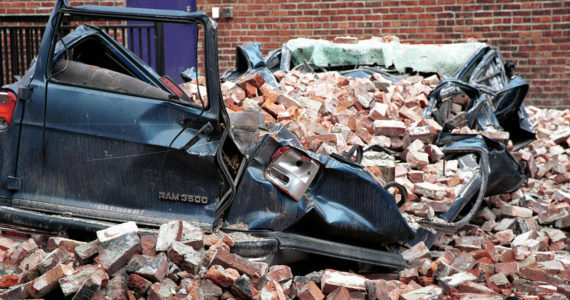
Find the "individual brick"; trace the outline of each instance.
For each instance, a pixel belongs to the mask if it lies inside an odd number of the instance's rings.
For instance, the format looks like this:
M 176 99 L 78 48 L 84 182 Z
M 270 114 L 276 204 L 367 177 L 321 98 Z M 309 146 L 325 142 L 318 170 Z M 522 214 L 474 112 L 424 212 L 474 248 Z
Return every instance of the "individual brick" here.
M 237 84 L 238 86 L 243 88 L 243 86 L 247 83 L 257 88 L 260 88 L 265 82 L 264 78 L 258 73 L 254 73 L 247 75 L 243 76 L 238 80 Z
M 448 276 L 439 278 L 438 281 L 440 285 L 442 285 L 445 289 L 445 291 L 449 291 L 451 288 L 455 288 L 462 284 L 466 283 L 467 282 L 471 282 L 477 280 L 477 277 L 470 273 L 465 272 L 461 272 Z
M 431 299 L 441 299 L 443 295 L 443 291 L 440 287 L 433 285 L 432 285 L 418 289 L 413 290 L 400 295 L 400 299 L 404 300 L 408 300 Z
M 12 253 L 9 258 L 9 263 L 14 264 L 19 264 L 20 261 L 26 257 L 31 253 L 37 249 L 38 249 L 38 246 L 33 239 L 30 238 L 20 243 L 15 247 L 13 249 Z
M 428 154 L 424 152 L 408 151 L 406 155 L 406 162 L 410 164 L 410 165 L 413 169 L 420 170 L 424 169 L 428 164 L 429 166 L 429 158 Z
M 431 183 L 427 182 L 421 182 L 423 183 L 418 183 L 414 185 L 414 193 L 430 198 L 430 199 L 441 200 L 446 196 L 446 190 L 442 187 L 436 184 Z
M 80 287 L 75 295 L 71 300 L 90 299 L 99 291 L 101 287 L 107 285 L 109 279 L 107 274 L 103 268 L 98 267 L 84 283 Z
M 142 247 L 141 253 L 144 255 L 152 256 L 156 255 L 156 248 L 157 236 L 155 235 L 145 234 L 147 235 L 140 235 L 141 245 L 141 249 Z
M 328 294 L 340 286 L 346 287 L 350 291 L 366 292 L 366 288 L 365 284 L 366 278 L 360 275 L 328 269 L 323 272 L 321 279 L 321 288 L 323 292 Z
M 429 250 L 425 245 L 423 241 L 406 250 L 400 253 L 404 259 L 410 263 L 410 264 L 417 260 L 425 258 L 430 258 L 430 252 Z
M 476 261 L 472 256 L 471 254 L 466 252 L 462 252 L 454 259 L 450 266 L 458 270 L 463 271 L 467 271 L 471 270 L 474 266 L 476 262 Z
M 251 282 L 250 278 L 245 274 L 243 274 L 243 275 L 237 278 L 234 282 L 231 287 L 231 292 L 235 295 L 242 299 L 250 299 L 258 295 L 259 292 L 257 291 Z
M 482 295 L 488 294 L 487 295 L 495 294 L 495 292 L 491 289 L 486 286 L 485 285 L 474 282 L 466 282 L 461 284 L 457 287 L 458 291 L 462 293 L 470 293 L 478 295 L 479 297 L 483 297 Z
M 35 268 L 30 269 L 29 272 L 23 274 L 21 278 L 21 282 L 31 280 L 45 273 L 60 263 L 65 264 L 69 263 L 73 259 L 72 254 L 68 252 L 63 248 L 59 248 L 49 253 L 41 262 L 37 264 Z
M 513 233 L 512 229 L 508 229 L 496 233 L 495 235 L 494 233 L 494 239 L 498 241 L 500 245 L 507 245 L 511 243 L 511 242 L 515 237 L 514 233 Z
M 74 268 L 65 264 L 58 264 L 39 277 L 33 280 L 33 282 L 30 288 L 30 296 L 36 298 L 40 298 L 45 296 L 52 291 L 58 286 L 58 279 L 65 276 L 73 274 Z
M 49 237 L 47 244 L 47 249 L 50 251 L 54 250 L 59 247 L 61 247 L 65 248 L 68 252 L 73 253 L 74 253 L 75 248 L 81 245 L 85 244 L 85 242 L 82 242 L 69 239 L 60 237 Z
M 519 263 L 515 261 L 511 262 L 495 263 L 495 272 L 498 273 L 502 273 L 506 275 L 518 274 L 519 270 Z
M 190 273 L 190 274 L 194 274 L 197 272 L 202 260 L 203 256 L 201 253 L 196 251 L 193 247 L 185 245 L 183 243 L 174 241 L 168 249 L 167 254 L 168 258 L 177 265 L 181 269 Z
M 222 287 L 227 288 L 231 287 L 235 281 L 240 276 L 238 271 L 230 268 L 226 269 L 219 265 L 212 265 L 209 269 L 207 273 L 205 274 L 205 278 L 208 279 Z
M 267 276 L 279 283 L 287 281 L 293 278 L 293 275 L 290 267 L 285 265 L 275 265 L 270 267 L 269 271 L 267 274 Z
M 556 208 L 550 208 L 549 210 L 542 213 L 538 214 L 538 222 L 541 224 L 548 224 L 553 223 L 558 220 L 562 219 L 570 215 L 570 213 L 567 207 L 560 207 Z
M 86 280 L 94 273 L 97 268 L 97 265 L 86 265 L 78 268 L 71 274 L 63 277 L 58 280 L 59 285 L 64 295 L 68 297 L 77 292 Z
M 504 215 L 513 217 L 526 218 L 532 217 L 533 213 L 534 212 L 530 209 L 517 206 L 509 205 L 504 205 L 501 209 L 501 213 Z
M 396 136 L 403 136 L 406 130 L 406 126 L 403 122 L 390 120 L 375 120 L 373 126 L 375 135 L 382 135 L 391 137 Z
M 388 105 L 383 103 L 377 102 L 371 107 L 368 117 L 373 120 L 385 120 L 387 119 Z
M 368 297 L 369 300 L 373 300 L 378 299 L 378 300 L 387 299 L 389 294 L 387 282 L 384 280 L 367 280 L 365 283 L 367 293 Z M 345 289 L 344 287 L 340 287 L 341 289 Z
M 270 280 L 267 284 L 264 285 L 260 292 L 260 300 L 283 300 L 287 299 L 287 298 L 280 284 L 274 280 Z
M 91 242 L 81 244 L 74 248 L 74 250 L 75 256 L 78 262 L 83 265 L 89 263 L 99 252 L 100 248 L 100 244 L 98 239 Z
M 124 235 L 138 232 L 138 228 L 135 222 L 128 222 L 112 226 L 102 230 L 97 231 L 97 237 L 101 245 L 105 247 L 108 246 L 111 241 Z M 74 252 L 69 250 L 68 250 L 70 252 Z
M 221 297 L 223 294 L 222 288 L 212 282 L 213 281 L 207 280 L 201 280 L 199 283 L 200 288 L 201 286 L 202 292 L 203 294 L 206 299 L 211 299 L 212 297 L 217 298 Z
M 109 280 L 107 285 L 105 295 L 110 299 L 127 299 L 128 278 L 124 272 L 117 272 L 119 273 Z
M 408 268 L 401 270 L 399 273 L 399 280 L 404 283 L 407 284 L 408 284 L 412 281 L 416 281 L 418 278 L 418 273 L 417 268 Z
M 298 296 L 300 300 L 323 300 L 325 297 L 321 290 L 318 287 L 314 282 L 310 281 L 309 283 L 304 285 L 302 289 L 298 292 Z
M 193 225 L 186 221 L 182 221 L 181 225 L 182 229 L 181 235 L 179 241 L 186 245 L 191 246 L 196 250 L 200 250 L 204 247 L 203 236 L 204 236 L 201 228 Z
M 182 222 L 179 220 L 173 220 L 160 226 L 159 231 L 157 238 L 156 245 L 156 252 L 167 251 L 172 243 L 175 241 L 180 241 L 182 233 Z
M 35 268 L 47 255 L 43 249 L 36 249 L 38 250 L 32 252 L 31 254 L 24 258 L 20 261 L 19 266 L 20 270 L 25 271 L 31 270 Z
M 137 293 L 144 294 L 149 289 L 152 284 L 150 281 L 134 273 L 129 275 L 128 282 L 127 281 L 128 288 L 136 292 Z
M 247 260 L 238 256 L 227 251 L 222 249 L 218 249 L 212 261 L 212 264 L 217 264 L 222 266 L 225 268 L 232 268 L 238 271 L 243 274 L 250 276 L 254 276 L 258 275 L 256 272 L 255 266 Z
M 135 232 L 130 232 L 132 233 L 125 234 L 110 241 L 109 242 L 108 246 L 101 250 L 99 255 L 93 260 L 97 263 L 103 266 L 108 274 L 112 274 L 128 262 L 133 255 L 141 251 L 140 240 L 138 236 Z
M 519 273 L 521 277 L 529 280 L 536 281 L 553 284 L 564 284 L 566 280 L 564 280 L 555 274 L 550 274 L 547 270 L 537 267 L 522 267 Z
M 147 300 L 161 300 L 166 299 L 170 296 L 175 295 L 177 286 L 175 282 L 174 282 L 168 278 L 164 278 L 163 280 L 159 282 L 153 283 L 147 293 Z
M 14 286 L 18 284 L 19 278 L 17 275 L 4 275 L 0 280 L 0 287 L 3 288 L 8 288 Z
M 160 254 L 146 261 L 142 264 L 140 268 L 137 269 L 133 272 L 153 282 L 160 281 L 165 277 L 169 267 L 168 263 L 168 259 L 164 253 L 160 253 Z

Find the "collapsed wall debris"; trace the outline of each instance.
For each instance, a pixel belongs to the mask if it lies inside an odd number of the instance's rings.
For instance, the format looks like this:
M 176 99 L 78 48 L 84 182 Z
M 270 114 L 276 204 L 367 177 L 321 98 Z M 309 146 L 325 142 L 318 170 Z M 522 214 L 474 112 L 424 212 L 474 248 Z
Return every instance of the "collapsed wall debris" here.
M 278 88 L 266 83 L 263 75 L 251 68 L 235 81 L 228 81 L 223 84 L 224 101 L 228 110 L 232 112 L 247 111 L 250 128 L 253 132 L 258 124 L 269 128 L 277 122 L 295 134 L 303 148 L 364 166 L 384 186 L 393 181 L 406 188 L 408 197 L 404 211 L 422 219 L 419 223 L 440 229 L 456 228 L 469 221 L 482 203 L 483 197 L 512 192 L 518 189 L 528 176 L 523 163 L 513 157 L 508 150 L 521 147 L 532 141 L 535 137 L 522 103 L 529 85 L 512 74 L 512 65 L 504 63 L 499 54 L 491 47 L 478 45 L 473 55 L 456 72 L 455 77 L 440 81 L 436 74 L 426 78 L 416 75 L 397 80 L 391 76 L 368 69 L 369 77 L 348 77 L 335 72 L 320 73 L 292 70 L 286 74 L 280 70 L 274 72 L 273 78 L 280 82 Z M 436 236 L 420 227 L 418 236 L 412 245 L 422 240 L 430 246 Z M 452 223 L 462 208 L 477 198 L 475 205 L 462 221 Z M 235 128 L 243 129 L 243 117 L 238 113 L 232 113 Z M 252 112 L 258 112 L 263 116 L 257 121 L 251 121 Z M 266 65 L 256 64 L 267 74 Z
M 531 299 L 567 299 L 569 275 L 568 249 L 570 164 L 568 158 L 570 111 L 543 110 L 533 107 L 526 109 L 521 105 L 529 87 L 521 78 L 514 76 L 512 63 L 504 61 L 492 47 L 481 47 L 453 77 L 440 81 L 438 77 L 408 76 L 402 79 L 367 68 L 369 76 L 346 77 L 337 72 L 314 73 L 310 67 L 296 68 L 287 73 L 277 70 L 272 74 L 279 82 L 279 90 L 264 84 L 254 69 L 234 82 L 223 83 L 224 99 L 229 111 L 257 111 L 262 115 L 260 123 L 271 132 L 271 123 L 278 122 L 296 135 L 303 147 L 318 153 L 348 155 L 347 160 L 357 162 L 377 178 L 382 185 L 394 180 L 407 188 L 407 201 L 403 207 L 409 221 L 431 226 L 445 233 L 445 226 L 458 216 L 464 216 L 448 234 L 434 234 L 430 231 L 402 253 L 412 267 L 400 272 L 396 283 L 406 288 L 395 292 L 395 287 L 388 288 L 392 299 L 423 299 L 432 293 L 437 300 L 444 294 L 458 300 L 476 296 L 483 299 L 501 299 L 508 295 Z M 485 164 L 479 164 L 482 158 L 469 155 L 447 157 L 443 150 L 451 142 L 485 149 L 490 158 Z M 481 179 L 475 178 L 485 168 L 489 176 L 487 186 L 480 191 Z M 362 158 L 353 158 L 355 146 L 379 151 L 361 153 Z M 459 208 L 449 211 L 457 201 L 465 201 Z M 473 202 L 478 192 L 480 201 Z
M 554 222 L 568 225 L 568 197 L 555 191 L 551 196 L 551 209 L 537 214 L 535 205 L 532 210 L 519 206 L 520 200 L 514 199 L 519 192 L 490 198 L 487 204 L 470 223 L 452 235 L 440 235 L 430 251 L 422 242 L 401 253 L 410 266 L 398 272 L 390 271 L 359 274 L 331 269 L 319 270 L 306 274 L 296 274 L 289 266 L 252 262 L 230 252 L 238 235 L 206 234 L 199 228 L 185 221 L 175 220 L 161 226 L 158 233 L 140 231 L 133 222 L 117 225 L 97 232 L 98 238 L 90 242 L 82 242 L 54 236 L 34 235 L 28 239 L 0 237 L 0 299 L 44 298 L 51 299 L 243 299 L 391 299 L 502 299 L 506 296 L 518 297 L 510 299 L 568 299 L 570 295 L 570 261 L 567 232 L 548 226 Z M 537 185 L 523 190 L 530 194 L 542 192 Z M 535 110 L 541 115 L 530 113 L 538 118 L 551 118 L 546 111 Z M 556 171 L 552 170 L 545 176 L 552 177 Z M 544 201 L 530 200 L 544 205 Z M 555 184 L 544 179 L 544 184 Z
M 158 235 L 139 231 L 133 223 L 123 224 L 98 232 L 98 239 L 87 243 L 57 237 L 45 238 L 38 236 L 22 241 L 0 238 L 2 272 L 0 298 L 9 299 L 32 297 L 87 299 L 201 299 L 205 298 L 240 299 L 350 299 L 503 299 L 504 295 L 527 299 L 567 299 L 570 295 L 570 261 L 567 230 L 570 226 L 570 165 L 567 152 L 570 141 L 570 112 L 524 108 L 521 104 L 529 86 L 512 75 L 512 70 L 491 47 L 481 47 L 452 79 L 440 80 L 438 76 L 394 76 L 374 68 L 360 69 L 357 76 L 349 72 L 312 72 L 308 63 L 287 73 L 280 71 L 271 72 L 265 61 L 248 65 L 248 74 L 222 84 L 224 101 L 232 119 L 234 138 L 244 152 L 261 133 L 267 132 L 277 139 L 289 139 L 291 143 L 365 169 L 384 187 L 392 189 L 408 222 L 418 230 L 417 237 L 400 252 L 409 267 L 397 272 L 358 274 L 327 269 L 308 274 L 296 274 L 287 266 L 252 262 L 231 253 L 232 237 L 210 235 L 184 221 L 173 221 L 161 226 Z M 197 80 L 183 87 L 191 94 L 202 88 L 203 81 Z

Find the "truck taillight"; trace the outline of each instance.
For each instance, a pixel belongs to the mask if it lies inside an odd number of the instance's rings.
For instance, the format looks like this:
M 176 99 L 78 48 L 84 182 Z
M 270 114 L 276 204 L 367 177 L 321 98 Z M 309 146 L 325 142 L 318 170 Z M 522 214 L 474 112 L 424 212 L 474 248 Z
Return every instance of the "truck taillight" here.
M 271 160 L 265 171 L 266 179 L 297 201 L 301 199 L 319 171 L 320 165 L 317 161 L 306 156 L 296 149 L 287 146 L 279 148 L 272 156 Z
M 17 100 L 16 96 L 13 92 L 9 91 L 0 91 L 0 129 L 4 129 L 8 127 L 11 123 L 16 104 Z

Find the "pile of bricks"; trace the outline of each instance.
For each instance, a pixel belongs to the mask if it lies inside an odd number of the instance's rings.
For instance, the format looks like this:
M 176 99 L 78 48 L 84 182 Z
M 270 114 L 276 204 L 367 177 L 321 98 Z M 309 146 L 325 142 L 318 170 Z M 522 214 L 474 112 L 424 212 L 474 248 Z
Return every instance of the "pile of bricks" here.
M 98 238 L 91 242 L 82 242 L 59 237 L 49 237 L 38 235 L 23 241 L 0 237 L 0 255 L 0 299 L 48 298 L 53 299 L 217 299 L 286 299 L 293 294 L 303 299 L 322 298 L 322 291 L 316 284 L 322 279 L 314 274 L 310 277 L 293 277 L 290 267 L 281 265 L 269 266 L 264 263 L 255 263 L 229 252 L 234 243 L 227 235 L 220 239 L 214 235 L 207 235 L 199 228 L 185 221 L 174 220 L 161 226 L 158 234 L 140 232 L 134 222 L 120 224 L 97 232 Z M 332 279 L 323 279 L 325 291 L 332 291 L 338 283 Z
M 348 151 L 352 145 L 377 144 L 391 149 L 400 150 L 408 146 L 412 140 L 419 139 L 427 143 L 431 142 L 436 132 L 442 128 L 432 120 L 422 119 L 422 109 L 428 104 L 427 95 L 439 82 L 437 76 L 426 78 L 419 76 L 413 76 L 394 84 L 377 73 L 369 78 L 347 78 L 335 72 L 316 74 L 305 74 L 294 70 L 287 74 L 277 71 L 275 75 L 282 87 L 280 91 L 275 91 L 273 87 L 265 83 L 262 77 L 257 74 L 242 77 L 237 83 L 227 82 L 222 85 L 225 105 L 231 111 L 238 111 L 246 109 L 260 110 L 263 114 L 266 122 L 280 122 L 299 137 L 307 149 L 321 153 L 329 154 L 333 152 L 342 154 Z
M 485 294 L 489 297 L 476 299 L 499 299 L 508 295 L 520 295 L 530 299 L 565 299 L 569 297 L 570 259 L 566 230 L 570 227 L 570 165 L 567 154 L 570 143 L 570 111 L 542 110 L 531 106 L 528 111 L 539 140 L 512 154 L 518 159 L 525 161 L 531 177 L 523 188 L 513 193 L 489 197 L 475 219 L 452 236 L 441 235 L 430 252 L 422 243 L 403 253 L 412 267 L 401 272 L 388 290 L 394 296 L 389 299 L 420 299 L 404 296 L 410 288 L 426 298 L 429 293 L 452 295 L 458 299 L 468 299 L 470 294 Z M 369 79 L 355 79 L 343 77 L 337 73 L 305 74 L 293 71 L 287 74 L 274 73 L 283 88 L 278 92 L 267 86 L 258 75 L 248 75 L 235 84 L 229 83 L 224 84 L 224 97 L 227 107 L 234 111 L 249 109 L 261 110 L 267 122 L 279 121 L 297 135 L 305 148 L 324 154 L 337 153 L 344 154 L 354 145 L 377 144 L 399 152 L 399 160 L 386 164 L 386 157 L 364 166 L 382 183 L 393 180 L 404 185 L 410 194 L 409 201 L 403 208 L 404 212 L 431 220 L 439 212 L 447 211 L 455 200 L 455 187 L 463 182 L 464 178 L 455 161 L 447 161 L 444 175 L 441 160 L 444 154 L 433 142 L 435 135 L 441 128 L 435 121 L 422 118 L 421 113 L 427 104 L 427 95 L 439 83 L 436 77 L 422 78 L 418 76 L 409 77 L 394 84 L 376 74 Z M 477 132 L 466 127 L 453 131 L 457 133 L 479 133 L 512 147 L 508 132 Z M 460 115 L 465 109 L 468 99 L 455 99 L 451 115 Z M 407 288 L 399 290 L 392 285 L 402 285 Z
M 3 255 L 0 284 L 0 299 L 48 298 L 53 299 L 239 299 L 282 299 L 297 298 L 305 300 L 314 299 L 343 299 L 355 298 L 364 299 L 368 294 L 371 299 L 384 299 L 396 293 L 405 299 L 412 299 L 418 292 L 411 283 L 391 282 L 328 269 L 303 276 L 293 276 L 291 269 L 284 265 L 269 266 L 260 262 L 253 263 L 230 252 L 233 242 L 227 235 L 220 239 L 213 235 L 205 235 L 202 230 L 184 221 L 175 220 L 161 226 L 158 235 L 139 232 L 137 226 L 131 222 L 118 225 L 97 232 L 98 238 L 91 242 L 83 242 L 57 237 L 36 236 L 20 242 L 6 238 L 0 238 L 0 248 Z M 433 286 L 428 293 L 443 293 L 441 288 Z
M 226 82 L 222 86 L 225 105 L 229 111 L 239 111 L 249 109 L 261 111 L 266 122 L 280 122 L 298 137 L 305 148 L 328 156 L 332 153 L 345 154 L 355 145 L 367 146 L 378 145 L 399 153 L 399 160 L 372 152 L 366 153 L 362 164 L 382 185 L 394 181 L 406 187 L 410 196 L 404 208 L 405 213 L 432 220 L 436 213 L 447 211 L 454 202 L 464 178 L 456 160 L 446 162 L 445 174 L 443 174 L 443 151 L 433 144 L 436 134 L 443 129 L 435 120 L 422 117 L 422 111 L 428 104 L 428 95 L 439 82 L 437 75 L 426 78 L 419 76 L 411 76 L 394 83 L 377 73 L 368 78 L 349 78 L 333 72 L 315 74 L 292 71 L 287 74 L 278 71 L 274 74 L 282 88 L 277 92 L 258 74 L 244 76 L 236 82 Z M 508 132 L 480 132 L 487 136 L 505 143 L 509 142 Z M 464 98 L 455 100 L 451 111 L 458 114 L 464 112 L 467 102 Z M 457 131 L 464 133 L 473 131 L 465 127 Z
M 546 227 L 539 230 L 531 229 L 516 236 L 514 227 L 491 233 L 471 224 L 453 236 L 441 236 L 431 251 L 421 243 L 401 253 L 411 267 L 397 272 L 364 275 L 327 269 L 295 277 L 288 266 L 253 262 L 229 252 L 234 243 L 228 236 L 205 235 L 202 230 L 184 221 L 175 220 L 161 226 L 158 234 L 142 232 L 132 222 L 120 224 L 97 232 L 98 238 L 91 242 L 83 242 L 57 237 L 36 236 L 20 242 L 6 238 L 0 238 L 2 261 L 0 270 L 0 299 L 48 298 L 47 299 L 254 299 L 266 300 L 289 299 L 314 300 L 375 299 L 383 300 L 442 299 L 503 299 L 505 295 L 518 296 L 522 299 L 568 299 L 570 295 L 570 257 L 566 248 L 567 236 L 563 231 Z M 492 212 L 482 212 L 481 217 L 493 215 Z
M 545 110 L 531 107 L 527 109 L 539 140 L 511 154 L 518 159 L 525 161 L 530 175 L 527 184 L 517 191 L 487 198 L 471 223 L 450 234 L 440 234 L 430 250 L 422 242 L 401 252 L 410 268 L 373 274 L 358 274 L 327 269 L 305 274 L 294 274 L 288 266 L 253 262 L 230 252 L 235 242 L 228 236 L 208 235 L 188 222 L 175 220 L 161 226 L 158 234 L 140 231 L 132 221 L 97 232 L 98 238 L 90 243 L 55 237 L 38 236 L 22 241 L 0 237 L 0 299 L 38 298 L 99 299 L 299 299 L 303 300 L 342 299 L 503 299 L 508 295 L 530 300 L 570 299 L 570 242 L 567 231 L 570 226 L 570 163 L 568 159 L 570 140 L 570 111 Z M 297 135 L 305 148 L 324 154 L 345 153 L 354 145 L 378 145 L 397 151 L 398 157 L 371 155 L 362 160 L 367 169 L 381 184 L 394 180 L 405 186 L 410 193 L 407 203 L 400 209 L 419 218 L 434 219 L 437 212 L 445 211 L 455 202 L 455 189 L 466 179 L 456 161 L 447 161 L 444 175 L 442 163 L 443 152 L 432 141 L 441 128 L 435 121 L 422 118 L 421 111 L 427 104 L 427 96 L 438 82 L 436 77 L 423 78 L 416 75 L 393 83 L 376 74 L 369 79 L 350 79 L 336 73 L 308 74 L 293 71 L 288 74 L 276 73 L 282 88 L 277 92 L 257 75 L 246 76 L 236 83 L 226 82 L 223 87 L 225 105 L 232 111 L 251 109 L 260 110 L 268 122 L 280 122 Z M 507 132 L 479 132 L 507 145 L 511 145 Z M 458 114 L 466 105 L 458 100 L 454 109 Z M 457 132 L 474 133 L 469 128 L 460 128 Z

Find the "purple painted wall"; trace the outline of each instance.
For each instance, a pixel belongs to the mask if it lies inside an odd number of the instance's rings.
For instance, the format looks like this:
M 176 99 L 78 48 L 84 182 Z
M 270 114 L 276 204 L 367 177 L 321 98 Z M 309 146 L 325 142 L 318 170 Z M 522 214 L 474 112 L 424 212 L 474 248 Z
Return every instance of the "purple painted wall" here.
M 189 68 L 196 65 L 196 58 L 197 28 L 189 25 L 165 24 L 164 29 L 164 46 L 165 74 L 173 78 L 176 82 L 181 83 L 180 73 Z M 189 11 L 196 11 L 196 0 L 163 0 L 159 1 L 153 0 L 126 0 L 127 7 L 153 8 L 160 9 L 169 9 Z M 145 62 L 149 50 L 147 45 L 147 41 L 143 37 L 142 44 L 142 51 Z M 138 47 L 139 40 L 135 37 L 133 40 L 135 49 L 130 49 L 139 54 Z M 154 45 L 151 45 L 151 65 L 155 68 L 154 55 Z

